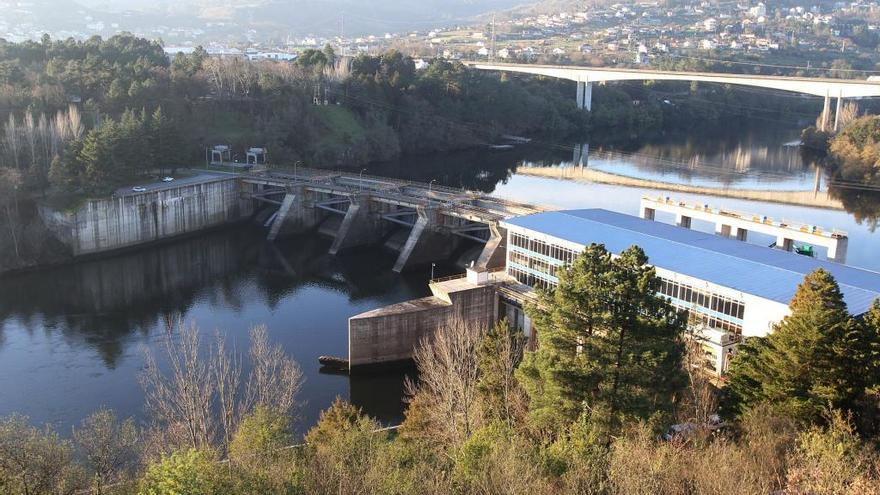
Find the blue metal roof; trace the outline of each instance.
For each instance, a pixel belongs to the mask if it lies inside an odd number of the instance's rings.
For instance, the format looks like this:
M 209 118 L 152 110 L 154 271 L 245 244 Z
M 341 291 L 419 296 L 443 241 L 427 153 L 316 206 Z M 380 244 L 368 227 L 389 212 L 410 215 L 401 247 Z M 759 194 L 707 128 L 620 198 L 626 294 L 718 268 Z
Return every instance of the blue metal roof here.
M 638 245 L 645 251 L 652 265 L 746 293 L 785 304 L 790 302 L 798 285 L 807 274 L 823 267 L 837 279 L 851 314 L 861 314 L 867 311 L 874 300 L 880 297 L 880 273 L 755 245 L 744 242 L 602 209 L 583 209 L 546 212 L 507 219 L 506 224 L 532 230 L 555 238 L 585 246 L 592 243 L 603 244 L 611 253 L 619 253 L 633 245 Z

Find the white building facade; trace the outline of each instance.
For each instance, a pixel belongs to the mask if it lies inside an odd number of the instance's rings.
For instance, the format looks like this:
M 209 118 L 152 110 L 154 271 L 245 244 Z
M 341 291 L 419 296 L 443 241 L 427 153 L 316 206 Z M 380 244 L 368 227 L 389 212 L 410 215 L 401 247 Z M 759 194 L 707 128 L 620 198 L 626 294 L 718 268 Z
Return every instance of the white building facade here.
M 602 210 L 578 210 L 569 212 L 550 212 L 511 219 L 502 224 L 508 231 L 506 273 L 524 285 L 546 289 L 553 288 L 558 283 L 557 272 L 590 244 L 603 244 L 614 255 L 634 244 L 643 248 L 662 283 L 658 294 L 669 300 L 675 307 L 687 311 L 690 334 L 700 341 L 704 349 L 706 368 L 719 375 L 724 374 L 737 345 L 745 338 L 766 335 L 772 331 L 773 325 L 790 313 L 788 303 L 802 277 L 817 268 L 833 269 L 832 264 L 731 239 L 727 239 Z M 880 294 L 880 274 L 837 264 L 844 269 L 833 273 L 847 295 L 846 278 L 855 278 L 864 286 L 853 289 L 855 305 L 850 304 L 850 310 L 859 315 L 866 310 L 870 300 Z M 766 283 L 741 284 L 766 254 L 772 254 L 768 262 L 779 256 L 794 257 L 798 259 L 778 258 L 801 268 L 802 274 L 791 276 L 791 267 L 785 266 L 785 278 L 772 280 L 772 273 L 755 273 L 754 278 L 768 277 Z M 518 321 L 519 326 L 531 332 L 526 318 Z M 508 320 L 519 316 L 513 309 L 506 309 Z M 683 252 L 688 241 L 690 252 Z M 709 240 L 710 249 L 701 245 Z

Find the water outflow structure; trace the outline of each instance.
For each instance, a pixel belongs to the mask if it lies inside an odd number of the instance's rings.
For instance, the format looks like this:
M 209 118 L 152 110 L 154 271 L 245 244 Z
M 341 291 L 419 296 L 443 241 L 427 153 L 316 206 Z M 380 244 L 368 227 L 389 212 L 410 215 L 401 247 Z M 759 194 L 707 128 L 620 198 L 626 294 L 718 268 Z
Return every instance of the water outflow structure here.
M 268 238 L 274 240 L 280 236 L 316 229 L 335 238 L 329 253 L 334 254 L 356 247 L 381 243 L 400 253 L 393 268 L 396 273 L 413 266 L 448 258 L 464 238 L 485 245 L 473 264 L 482 271 L 504 266 L 506 233 L 498 225 L 502 219 L 543 211 L 542 207 L 502 199 L 471 191 L 381 177 L 331 172 L 315 169 L 298 169 L 296 173 L 268 172 L 241 176 L 242 197 L 278 207 L 263 223 L 269 229 Z
M 505 234 L 498 224 L 502 219 L 542 211 L 542 207 L 502 199 L 471 191 L 408 181 L 298 167 L 293 173 L 274 170 L 240 174 L 207 173 L 178 184 L 157 185 L 142 192 L 118 191 L 113 197 L 89 200 L 75 210 L 63 211 L 42 207 L 41 216 L 52 232 L 70 248 L 74 256 L 90 255 L 143 245 L 197 232 L 255 216 L 268 230 L 267 236 L 270 242 L 287 235 L 316 231 L 335 238 L 329 250 L 334 255 L 349 249 L 369 245 L 382 244 L 399 253 L 393 271 L 401 272 L 413 266 L 448 259 L 464 239 L 484 245 L 474 264 L 478 269 L 487 270 L 503 266 Z

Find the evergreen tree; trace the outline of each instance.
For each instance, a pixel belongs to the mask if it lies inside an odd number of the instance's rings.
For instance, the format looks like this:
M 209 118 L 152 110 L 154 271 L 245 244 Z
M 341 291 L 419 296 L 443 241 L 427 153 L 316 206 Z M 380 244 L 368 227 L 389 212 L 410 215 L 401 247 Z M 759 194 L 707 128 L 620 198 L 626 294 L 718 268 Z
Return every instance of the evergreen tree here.
M 180 145 L 181 145 L 178 133 L 172 121 L 167 118 L 161 107 L 158 107 L 154 112 L 151 118 L 150 125 L 150 153 L 154 168 L 163 168 L 170 166 L 172 169 L 179 164 Z
M 478 363 L 480 374 L 477 390 L 485 419 L 505 421 L 509 426 L 513 423 L 521 390 L 515 380 L 514 373 L 522 358 L 525 340 L 522 332 L 509 326 L 506 320 L 502 320 L 488 331 L 482 341 L 478 350 Z
M 582 415 L 601 428 L 616 428 L 627 418 L 647 418 L 656 412 L 670 412 L 676 393 L 685 385 L 681 365 L 685 319 L 665 300 L 657 295 L 660 282 L 643 251 L 635 245 L 614 258 L 602 245 L 591 245 L 568 267 L 559 271 L 559 285 L 551 292 L 542 294 L 539 304 L 528 309 L 538 336 L 538 351 L 526 356 L 517 374 L 530 399 L 531 421 L 536 428 L 548 431 L 560 431 Z
M 775 325 L 771 334 L 761 338 L 753 337 L 742 344 L 730 367 L 730 385 L 727 392 L 726 406 L 736 413 L 742 413 L 763 402 L 771 403 L 793 418 L 808 422 L 820 420 L 827 406 L 852 411 L 862 397 L 869 380 L 865 349 L 870 348 L 870 338 L 866 325 L 860 324 L 850 316 L 838 285 L 829 272 L 819 269 L 805 277 L 790 304 L 791 314 Z

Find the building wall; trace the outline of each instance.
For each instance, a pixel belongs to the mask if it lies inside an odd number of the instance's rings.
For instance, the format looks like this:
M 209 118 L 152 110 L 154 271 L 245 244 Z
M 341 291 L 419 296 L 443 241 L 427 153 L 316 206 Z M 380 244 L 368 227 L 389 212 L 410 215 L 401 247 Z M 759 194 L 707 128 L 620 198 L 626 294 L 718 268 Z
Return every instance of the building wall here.
M 351 368 L 367 365 L 385 364 L 412 359 L 416 348 L 424 338 L 429 338 L 436 330 L 459 318 L 466 324 L 487 328 L 497 320 L 497 297 L 494 285 L 473 286 L 465 290 L 445 292 L 441 284 L 431 284 L 434 296 L 386 307 L 349 318 L 349 363 Z
M 246 218 L 252 213 L 251 201 L 241 200 L 238 182 L 235 178 L 224 178 L 195 184 L 188 184 L 156 191 L 110 198 L 89 200 L 76 210 L 63 212 L 43 207 L 40 214 L 47 226 L 64 242 L 69 246 L 75 256 L 104 252 L 144 244 L 198 231 Z
M 655 267 L 657 275 L 667 281 L 713 296 L 719 297 L 733 304 L 742 304 L 742 317 L 714 311 L 710 307 L 700 306 L 687 300 L 670 299 L 678 307 L 685 309 L 718 325 L 709 327 L 693 326 L 694 337 L 700 340 L 706 352 L 708 367 L 717 373 L 723 373 L 737 343 L 744 337 L 764 336 L 772 332 L 772 325 L 790 313 L 788 305 L 769 300 L 726 287 L 691 277 L 659 267 Z M 558 281 L 555 276 L 539 272 L 551 264 L 555 268 L 564 264 L 560 259 L 568 258 L 567 249 L 580 254 L 586 247 L 534 231 L 508 226 L 507 273 L 530 285 L 554 286 Z M 544 253 L 536 253 L 532 243 L 525 249 L 513 237 L 518 234 L 539 241 L 538 246 L 543 248 L 542 243 L 563 248 L 562 252 L 551 247 L 548 256 Z M 538 270 L 522 267 L 524 259 L 531 262 L 547 263 Z M 535 280 L 523 280 L 524 276 L 534 276 Z

